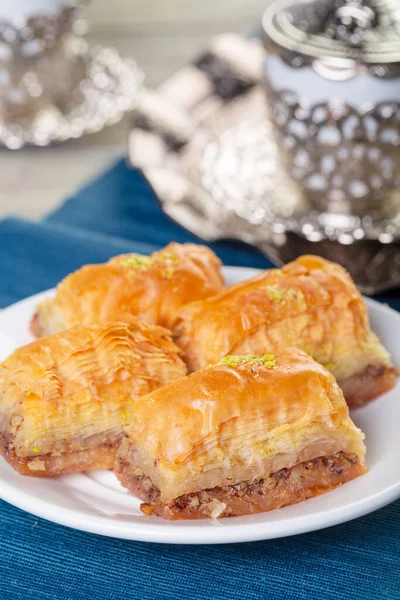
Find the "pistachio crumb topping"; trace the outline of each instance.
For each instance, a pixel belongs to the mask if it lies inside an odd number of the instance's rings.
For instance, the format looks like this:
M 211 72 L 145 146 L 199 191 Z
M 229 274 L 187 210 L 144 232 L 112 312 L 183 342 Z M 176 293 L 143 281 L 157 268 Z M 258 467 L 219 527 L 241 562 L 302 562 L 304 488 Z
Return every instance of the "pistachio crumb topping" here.
M 267 291 L 268 297 L 272 300 L 276 302 L 280 302 L 282 300 L 283 294 L 284 292 L 275 285 L 271 285 L 267 287 Z
M 35 445 L 34 447 L 33 445 L 33 452 L 38 453 L 39 453 L 41 449 L 39 445 Z
M 275 303 L 285 305 L 286 300 L 299 301 L 301 304 L 304 300 L 304 294 L 300 289 L 292 288 L 281 289 L 276 285 L 271 285 L 266 288 L 268 297 Z
M 178 265 L 179 263 L 179 259 L 177 255 L 171 252 L 161 252 L 159 256 L 164 260 L 167 260 L 172 262 L 173 264 Z
M 268 354 L 264 355 L 241 355 L 243 356 L 235 355 L 229 355 L 222 359 L 218 364 L 221 365 L 225 365 L 233 367 L 240 365 L 259 365 L 269 369 L 273 369 L 277 367 L 274 355 Z
M 180 261 L 178 256 L 171 252 L 164 252 L 162 251 L 150 257 L 137 254 L 133 254 L 126 257 L 121 257 L 119 262 L 129 273 L 136 274 L 138 271 L 143 272 L 151 268 L 156 263 L 166 263 L 166 267 L 164 275 L 169 279 L 173 274 L 177 265 L 178 265 Z
M 144 270 L 148 268 L 153 264 L 153 260 L 151 257 L 140 255 L 131 255 L 130 257 L 124 258 L 119 263 L 126 268 L 135 270 L 138 269 Z

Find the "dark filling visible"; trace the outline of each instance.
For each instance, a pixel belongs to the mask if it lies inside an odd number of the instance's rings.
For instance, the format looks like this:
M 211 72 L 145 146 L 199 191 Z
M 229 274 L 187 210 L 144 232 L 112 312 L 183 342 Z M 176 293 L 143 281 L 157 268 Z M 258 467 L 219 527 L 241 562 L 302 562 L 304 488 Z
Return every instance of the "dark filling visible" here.
M 163 501 L 157 488 L 147 476 L 141 473 L 122 455 L 117 458 L 115 472 L 123 485 L 146 503 L 140 506 L 145 514 L 156 514 L 168 519 L 193 519 L 215 517 L 224 517 L 258 513 L 271 510 L 299 502 L 326 492 L 366 472 L 366 468 L 360 462 L 357 456 L 339 452 L 333 456 L 316 458 L 296 465 L 290 469 L 282 469 L 266 478 L 251 482 L 245 481 L 231 486 L 219 487 L 181 496 L 170 501 Z
M 367 366 L 363 372 L 352 376 L 346 379 L 338 381 L 347 402 L 350 408 L 361 406 L 392 389 L 396 383 L 396 378 L 399 374 L 398 370 L 394 368 L 390 368 L 383 365 L 374 365 L 372 364 Z

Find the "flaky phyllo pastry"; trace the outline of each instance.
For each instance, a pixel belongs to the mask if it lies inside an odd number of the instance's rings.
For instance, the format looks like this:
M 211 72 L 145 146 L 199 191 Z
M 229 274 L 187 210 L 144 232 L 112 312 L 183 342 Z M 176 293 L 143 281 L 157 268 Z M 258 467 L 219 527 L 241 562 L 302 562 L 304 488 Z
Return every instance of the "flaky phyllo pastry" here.
M 137 400 L 132 421 L 117 453 L 115 471 L 122 484 L 144 501 L 141 509 L 147 514 L 157 514 L 169 519 L 224 517 L 262 512 L 298 502 L 331 490 L 365 472 L 363 433 L 352 423 L 341 391 L 332 375 L 303 352 L 296 349 L 288 349 L 276 356 L 228 356 L 217 365 L 194 373 Z
M 221 291 L 224 284 L 220 269 L 221 263 L 214 253 L 206 247 L 193 244 L 180 244 L 172 242 L 162 251 L 156 252 L 149 257 L 136 254 L 123 255 L 115 257 L 105 264 L 85 266 L 68 276 L 58 285 L 55 298 L 43 301 L 38 307 L 31 324 L 32 333 L 37 337 L 58 332 L 78 324 L 92 325 L 110 321 L 129 322 L 137 316 L 148 323 L 171 327 L 183 305 L 196 300 L 204 299 Z
M 303 256 L 281 269 L 272 269 L 250 279 L 232 286 L 213 298 L 193 303 L 182 309 L 176 328 L 176 342 L 184 350 L 189 369 L 194 370 L 216 362 L 228 354 L 262 354 L 267 352 L 276 353 L 290 346 L 301 348 L 333 373 L 342 389 L 350 406 L 360 405 L 394 387 L 396 373 L 388 353 L 370 328 L 366 305 L 348 273 L 338 265 L 315 256 Z
M 131 324 L 113 323 L 102 326 L 78 326 L 64 332 L 43 338 L 17 350 L 0 365 L 0 452 L 20 474 L 42 476 L 82 470 L 112 468 L 117 444 L 121 439 L 123 428 L 130 421 L 136 398 L 185 375 L 187 369 L 179 356 L 179 351 L 164 328 L 142 324 L 137 320 Z

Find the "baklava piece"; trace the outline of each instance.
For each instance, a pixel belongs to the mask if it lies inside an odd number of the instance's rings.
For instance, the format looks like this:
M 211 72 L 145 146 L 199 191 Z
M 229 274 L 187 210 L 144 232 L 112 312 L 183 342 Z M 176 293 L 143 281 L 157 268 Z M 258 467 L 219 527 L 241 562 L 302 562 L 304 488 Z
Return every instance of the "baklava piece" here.
M 288 349 L 276 356 L 228 356 L 217 365 L 202 370 L 138 399 L 131 424 L 126 428 L 127 436 L 122 442 L 117 453 L 115 472 L 122 484 L 143 501 L 142 512 L 170 519 L 193 519 L 225 517 L 258 513 L 296 503 L 329 491 L 365 473 L 363 434 L 351 421 L 343 395 L 333 376 L 299 349 Z
M 193 301 L 207 298 L 220 292 L 224 284 L 221 272 L 221 263 L 214 253 L 207 247 L 193 244 L 170 243 L 166 248 L 149 256 L 134 254 L 123 255 L 115 257 L 105 264 L 87 265 L 66 277 L 57 287 L 55 298 L 45 300 L 39 304 L 31 322 L 31 330 L 35 337 L 52 334 L 79 324 L 88 325 L 105 323 L 109 321 L 130 322 L 137 317 L 148 323 L 164 326 L 169 328 L 173 326 L 177 315 L 182 306 Z
M 122 437 L 123 427 L 130 422 L 136 398 L 185 375 L 187 369 L 179 356 L 180 352 L 164 328 L 142 324 L 138 320 L 132 324 L 112 323 L 102 326 L 78 326 L 64 332 L 43 338 L 18 349 L 0 365 L 0 452 L 16 471 L 24 475 L 44 476 L 90 469 L 108 469 L 113 467 L 116 447 Z
M 397 373 L 386 350 L 370 328 L 366 304 L 348 273 L 340 266 L 316 256 L 303 256 L 281 269 L 271 269 L 252 278 L 232 286 L 213 298 L 193 303 L 183 308 L 175 330 L 177 344 L 184 350 L 188 366 L 191 371 L 213 364 L 228 354 L 252 354 L 277 353 L 288 347 L 297 347 L 305 351 L 334 374 L 350 407 L 359 406 L 391 389 L 395 384 Z

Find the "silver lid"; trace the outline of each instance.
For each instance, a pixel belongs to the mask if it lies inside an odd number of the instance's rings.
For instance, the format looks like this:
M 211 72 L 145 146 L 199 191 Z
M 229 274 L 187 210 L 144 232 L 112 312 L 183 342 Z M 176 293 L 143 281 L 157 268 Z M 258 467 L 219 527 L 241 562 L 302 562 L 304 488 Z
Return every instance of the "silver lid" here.
M 391 77 L 400 75 L 400 2 L 396 0 L 300 0 L 274 0 L 265 12 L 262 21 L 265 45 L 269 51 L 277 53 L 291 66 L 297 68 L 323 60 L 333 61 L 339 64 L 343 61 L 351 60 L 353 64 L 367 68 L 370 73 L 378 77 Z

